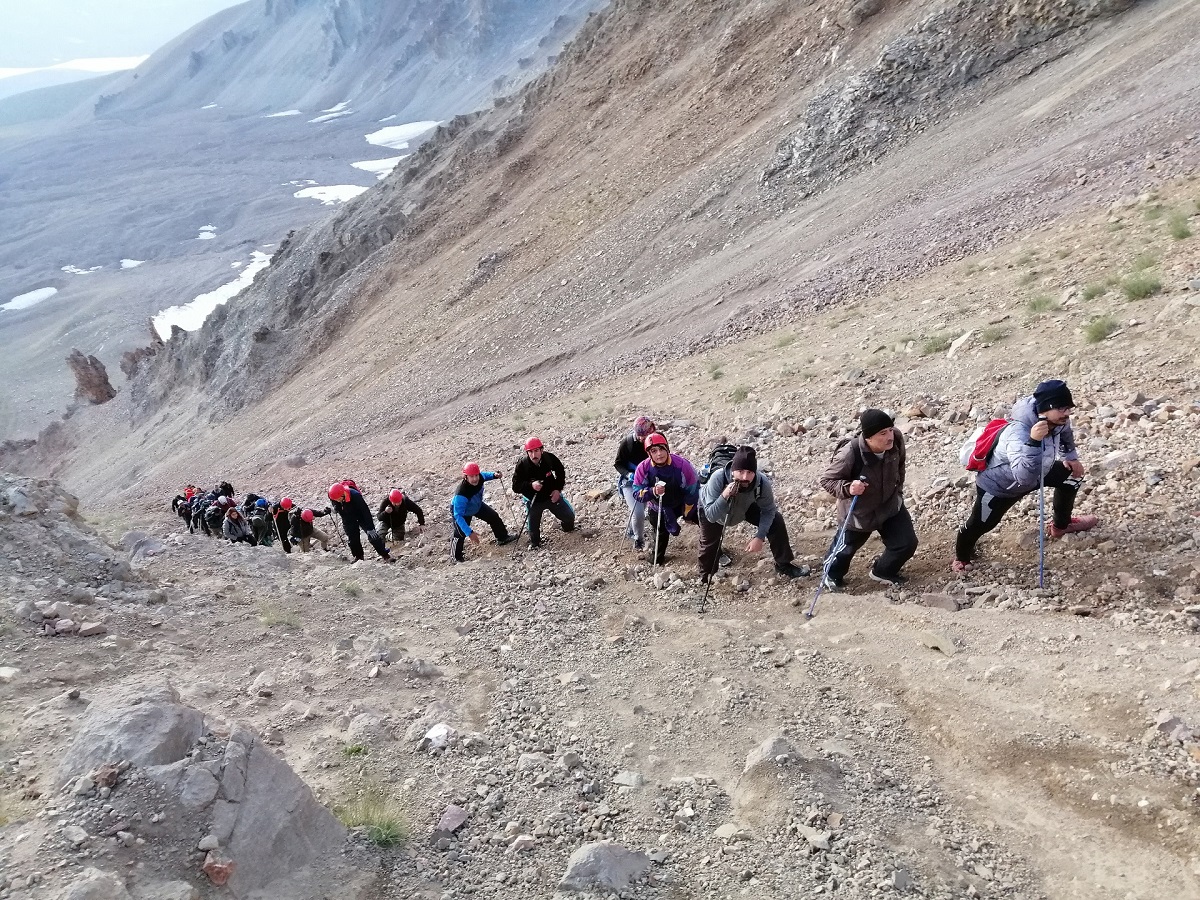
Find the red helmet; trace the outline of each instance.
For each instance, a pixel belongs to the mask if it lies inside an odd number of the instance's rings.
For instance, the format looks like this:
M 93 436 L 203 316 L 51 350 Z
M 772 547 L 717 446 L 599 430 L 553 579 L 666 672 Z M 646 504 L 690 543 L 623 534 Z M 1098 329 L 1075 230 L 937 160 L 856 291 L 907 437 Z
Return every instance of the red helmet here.
M 648 452 L 654 446 L 662 446 L 665 448 L 669 448 L 668 442 L 665 436 L 660 433 L 656 432 L 645 437 L 644 446 Z
M 349 490 L 346 484 L 342 482 L 337 482 L 330 486 L 327 493 L 330 500 L 336 502 L 341 502 L 349 499 Z
M 301 518 L 304 522 L 308 523 L 312 522 L 314 518 L 314 514 L 312 510 L 307 508 L 301 511 Z
M 481 474 L 480 466 L 474 461 L 463 466 L 463 476 L 477 476 Z
M 357 485 L 355 481 L 351 479 L 343 479 L 343 484 L 352 489 L 358 490 Z
M 283 497 L 279 503 L 280 507 L 285 510 L 289 510 L 294 506 L 292 499 L 288 497 Z
M 536 436 L 528 439 L 524 445 L 524 451 L 530 451 L 536 449 L 543 449 L 543 442 Z
M 399 489 L 393 489 L 389 495 L 389 500 L 394 506 L 402 503 L 404 499 L 404 493 Z

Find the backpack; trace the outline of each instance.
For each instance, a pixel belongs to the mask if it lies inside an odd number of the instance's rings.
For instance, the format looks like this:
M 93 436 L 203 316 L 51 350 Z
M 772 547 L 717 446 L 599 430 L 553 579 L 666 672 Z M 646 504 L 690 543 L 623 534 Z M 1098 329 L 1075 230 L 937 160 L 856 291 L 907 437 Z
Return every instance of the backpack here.
M 698 475 L 698 482 L 703 485 L 707 483 L 714 472 L 724 469 L 731 463 L 737 450 L 735 445 L 724 443 L 714 447 L 707 462 L 703 465 Z M 756 500 L 761 497 L 762 489 L 761 480 L 756 473 L 754 494 Z
M 844 447 L 848 444 L 853 443 L 854 459 L 848 481 L 855 481 L 860 477 L 865 466 L 865 461 L 862 455 L 861 449 L 857 441 L 861 432 L 857 431 L 848 437 L 842 439 L 837 443 L 831 456 L 831 461 L 836 460 Z
M 998 418 L 991 420 L 974 431 L 960 449 L 959 456 L 960 462 L 968 471 L 979 472 L 986 470 L 1004 429 L 1011 423 L 1006 419 Z
M 713 472 L 720 470 L 731 463 L 737 450 L 737 446 L 726 443 L 722 443 L 713 448 L 707 461 L 701 469 L 698 477 L 700 484 L 706 484 L 710 479 Z

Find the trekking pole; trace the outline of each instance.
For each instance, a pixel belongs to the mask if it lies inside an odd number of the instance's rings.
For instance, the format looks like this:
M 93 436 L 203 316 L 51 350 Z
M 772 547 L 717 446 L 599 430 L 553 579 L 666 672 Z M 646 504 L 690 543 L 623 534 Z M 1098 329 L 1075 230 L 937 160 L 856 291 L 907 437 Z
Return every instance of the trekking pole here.
M 1044 451 L 1044 440 L 1040 442 L 1041 450 L 1039 457 L 1039 552 L 1038 585 L 1039 589 L 1044 588 L 1045 537 L 1046 525 L 1044 486 L 1044 469 L 1043 465 Z
M 698 608 L 698 613 L 703 614 L 706 610 L 706 605 L 713 579 L 720 566 L 721 555 L 724 532 L 727 527 L 729 518 L 733 509 L 729 508 L 722 523 L 716 553 L 711 571 L 707 573 L 708 577 L 706 584 L 705 591 Z
M 814 616 L 817 603 L 827 581 L 832 564 L 843 543 L 845 532 L 852 517 L 855 506 L 860 495 L 852 495 L 850 505 L 841 527 L 835 535 L 835 539 L 822 568 L 822 575 L 815 595 L 805 613 L 806 620 L 811 620 Z M 866 483 L 867 479 L 861 476 L 858 480 Z
M 660 531 L 662 526 L 663 510 L 662 498 L 659 496 L 655 527 L 654 546 L 652 552 L 652 574 L 656 569 L 658 564 Z M 665 482 L 658 480 L 654 487 L 665 486 Z M 652 496 L 658 496 L 653 494 L 652 490 Z

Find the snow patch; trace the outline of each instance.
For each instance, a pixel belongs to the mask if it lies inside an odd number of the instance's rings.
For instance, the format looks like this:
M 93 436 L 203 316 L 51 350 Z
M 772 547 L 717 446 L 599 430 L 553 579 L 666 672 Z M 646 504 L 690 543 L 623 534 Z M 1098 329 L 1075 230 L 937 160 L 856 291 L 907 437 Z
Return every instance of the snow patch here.
M 309 124 L 323 123 L 329 121 L 354 114 L 352 109 L 347 111 L 328 113 L 308 120 Z
M 103 266 L 94 266 L 86 269 L 72 265 L 67 265 L 60 268 L 62 272 L 73 275 L 88 275 L 103 268 Z
M 264 117 L 266 118 L 289 117 L 303 114 L 297 109 L 292 109 L 265 115 Z
M 170 339 L 172 327 L 177 325 L 186 331 L 194 331 L 200 327 L 213 310 L 231 300 L 251 284 L 258 273 L 270 265 L 271 255 L 258 251 L 254 251 L 249 262 L 235 280 L 198 296 L 186 304 L 170 307 L 152 317 L 153 326 L 163 340 Z
M 219 105 L 215 103 L 211 103 L 201 107 L 201 110 L 207 110 L 215 108 Z
M 216 227 L 211 225 L 200 226 L 199 232 L 196 239 L 199 240 L 211 240 L 215 238 Z
M 325 113 L 337 113 L 346 109 L 349 105 L 349 101 L 342 101 L 327 109 L 321 111 Z
M 140 260 L 124 258 L 120 260 L 120 269 L 132 269 L 144 264 L 145 260 Z
M 371 173 L 381 180 L 389 175 L 402 160 L 407 158 L 408 154 L 399 156 L 381 159 L 356 162 L 351 163 L 352 167 Z
M 57 287 L 43 287 L 14 297 L 6 303 L 0 306 L 4 310 L 15 310 L 24 309 L 35 305 L 58 293 Z
M 366 135 L 365 139 L 371 144 L 398 150 L 405 150 L 409 148 L 409 142 L 442 124 L 438 121 L 422 121 L 395 126 L 389 126 Z
M 303 188 L 292 195 L 298 199 L 316 199 L 326 206 L 330 206 L 346 202 L 365 192 L 369 188 L 357 185 L 329 185 Z

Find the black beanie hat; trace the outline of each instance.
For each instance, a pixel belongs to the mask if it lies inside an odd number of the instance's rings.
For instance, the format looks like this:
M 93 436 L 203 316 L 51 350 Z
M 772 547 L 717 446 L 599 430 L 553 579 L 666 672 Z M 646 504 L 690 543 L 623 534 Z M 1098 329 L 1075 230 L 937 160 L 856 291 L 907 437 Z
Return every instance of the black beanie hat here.
M 895 421 L 883 411 L 878 409 L 867 409 L 860 415 L 860 426 L 863 437 L 868 438 L 887 428 L 893 427 Z
M 1054 379 L 1041 382 L 1036 388 L 1033 395 L 1036 406 L 1036 412 L 1040 414 L 1053 409 L 1074 407 L 1073 397 L 1066 383 L 1062 380 Z
M 744 445 L 737 448 L 730 464 L 731 471 L 736 471 L 740 470 L 745 471 L 757 472 L 757 458 L 755 449 L 753 447 Z

